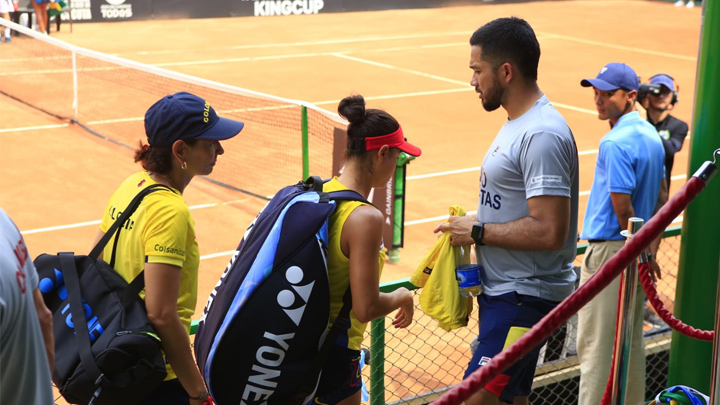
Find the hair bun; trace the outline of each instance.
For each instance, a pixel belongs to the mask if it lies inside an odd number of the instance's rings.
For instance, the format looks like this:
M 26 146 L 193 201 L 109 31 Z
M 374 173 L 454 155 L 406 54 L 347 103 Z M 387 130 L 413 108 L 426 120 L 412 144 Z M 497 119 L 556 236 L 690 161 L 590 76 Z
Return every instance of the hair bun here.
M 352 124 L 365 120 L 366 111 L 365 108 L 365 101 L 362 95 L 355 95 L 343 98 L 338 106 L 338 113 Z

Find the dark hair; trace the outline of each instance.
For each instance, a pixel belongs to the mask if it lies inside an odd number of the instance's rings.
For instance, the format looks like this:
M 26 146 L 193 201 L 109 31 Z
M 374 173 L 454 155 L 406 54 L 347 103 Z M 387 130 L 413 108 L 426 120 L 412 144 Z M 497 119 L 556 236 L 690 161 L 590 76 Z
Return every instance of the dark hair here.
M 346 156 L 362 156 L 366 152 L 364 138 L 381 136 L 390 134 L 398 130 L 400 126 L 397 120 L 385 111 L 378 109 L 366 109 L 364 97 L 360 95 L 354 95 L 342 99 L 338 106 L 338 113 L 349 121 L 347 130 L 348 138 Z
M 140 162 L 144 169 L 155 173 L 166 174 L 172 170 L 172 146 L 154 146 L 144 145 L 141 140 L 139 143 L 139 148 L 135 150 L 134 159 L 135 163 Z M 197 143 L 197 139 L 190 139 L 182 141 L 189 145 L 193 146 Z
M 537 72 L 540 55 L 540 46 L 532 28 L 524 19 L 513 17 L 496 19 L 484 25 L 475 31 L 470 40 L 470 45 L 482 47 L 482 58 L 491 64 L 494 70 L 502 64 L 508 62 L 516 66 L 525 79 L 537 81 Z

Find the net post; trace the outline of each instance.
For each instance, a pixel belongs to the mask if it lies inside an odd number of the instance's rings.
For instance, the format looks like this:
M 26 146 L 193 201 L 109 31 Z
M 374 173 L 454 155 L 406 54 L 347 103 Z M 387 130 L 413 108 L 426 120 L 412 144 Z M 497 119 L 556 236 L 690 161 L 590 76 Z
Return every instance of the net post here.
M 371 324 L 371 353 L 370 364 L 371 368 L 370 379 L 370 405 L 385 405 L 384 363 L 385 359 L 384 351 L 385 345 L 385 316 L 379 319 L 373 320 Z
M 79 104 L 78 99 L 78 86 L 77 53 L 74 51 L 72 51 L 73 78 L 73 98 L 74 120 L 77 123 L 79 118 L 78 107 Z
M 302 118 L 301 126 L 302 128 L 302 139 L 303 179 L 307 179 L 309 176 L 309 141 L 308 120 L 308 116 L 307 107 L 304 105 L 301 106 Z

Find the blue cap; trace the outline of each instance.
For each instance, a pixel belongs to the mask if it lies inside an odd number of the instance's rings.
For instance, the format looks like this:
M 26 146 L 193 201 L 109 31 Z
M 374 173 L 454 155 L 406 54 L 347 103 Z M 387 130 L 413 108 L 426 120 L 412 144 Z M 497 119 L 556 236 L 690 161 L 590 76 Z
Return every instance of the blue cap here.
M 639 81 L 638 77 L 633 69 L 624 63 L 609 63 L 602 68 L 595 79 L 583 79 L 580 86 L 587 87 L 594 87 L 601 91 L 611 91 L 621 88 L 629 91 L 634 90 L 638 90 L 639 86 Z
M 660 85 L 664 86 L 671 91 L 675 91 L 675 88 L 673 79 L 669 76 L 665 74 L 657 74 L 651 78 L 650 83 L 653 84 Z
M 219 117 L 211 106 L 203 99 L 187 92 L 179 92 L 164 97 L 151 106 L 145 114 L 145 129 L 149 145 L 154 146 L 170 146 L 177 140 L 199 139 L 208 140 L 225 140 L 237 135 L 242 129 L 245 123 L 237 121 Z

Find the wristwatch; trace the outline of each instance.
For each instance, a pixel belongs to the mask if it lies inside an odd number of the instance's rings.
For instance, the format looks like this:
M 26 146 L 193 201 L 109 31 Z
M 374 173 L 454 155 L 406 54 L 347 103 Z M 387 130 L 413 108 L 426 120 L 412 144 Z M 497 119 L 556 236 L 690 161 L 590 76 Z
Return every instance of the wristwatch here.
M 475 224 L 474 224 L 472 228 L 471 235 L 472 238 L 477 245 L 484 246 L 485 244 L 481 242 L 483 236 L 485 223 L 479 222 Z

